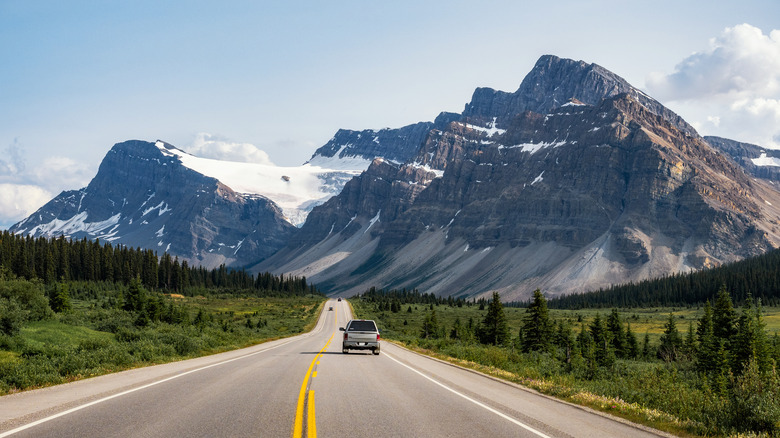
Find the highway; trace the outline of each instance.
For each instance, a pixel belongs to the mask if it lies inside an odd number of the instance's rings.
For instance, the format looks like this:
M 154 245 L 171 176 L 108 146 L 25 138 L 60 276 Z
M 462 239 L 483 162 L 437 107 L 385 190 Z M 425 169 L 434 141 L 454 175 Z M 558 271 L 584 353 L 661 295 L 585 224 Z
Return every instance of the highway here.
M 219 355 L 132 370 L 42 389 L 0 397 L 0 437 L 316 437 L 621 437 L 652 437 L 668 435 L 601 415 L 480 374 L 425 357 L 383 341 L 379 357 L 369 351 L 341 354 L 341 328 L 351 317 L 346 301 L 329 300 L 316 327 L 309 333 Z

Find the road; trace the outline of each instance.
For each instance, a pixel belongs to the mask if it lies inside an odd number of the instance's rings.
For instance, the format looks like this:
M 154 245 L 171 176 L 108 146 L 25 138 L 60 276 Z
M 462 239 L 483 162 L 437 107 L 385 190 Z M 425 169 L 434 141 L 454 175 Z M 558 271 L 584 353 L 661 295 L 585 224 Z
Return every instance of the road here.
M 341 327 L 351 318 L 347 301 L 329 300 L 316 327 L 309 333 L 245 349 L 202 358 L 123 372 L 33 391 L 0 397 L 0 437 L 286 437 L 290 436 L 460 437 L 650 437 L 666 435 L 610 418 L 480 374 L 425 357 L 383 341 L 379 357 L 367 352 L 341 353 Z

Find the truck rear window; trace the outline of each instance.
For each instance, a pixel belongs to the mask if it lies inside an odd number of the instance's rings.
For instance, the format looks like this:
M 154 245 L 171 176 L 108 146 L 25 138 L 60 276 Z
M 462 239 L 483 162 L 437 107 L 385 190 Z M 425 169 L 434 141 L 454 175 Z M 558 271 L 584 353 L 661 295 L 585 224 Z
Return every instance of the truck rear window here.
M 373 332 L 377 331 L 374 321 L 352 321 L 347 331 L 368 331 Z

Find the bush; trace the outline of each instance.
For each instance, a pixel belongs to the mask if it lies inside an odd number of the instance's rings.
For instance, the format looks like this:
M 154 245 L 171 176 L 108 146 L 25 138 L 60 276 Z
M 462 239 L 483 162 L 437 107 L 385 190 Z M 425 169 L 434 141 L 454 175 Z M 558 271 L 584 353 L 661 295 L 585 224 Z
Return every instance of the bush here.
M 748 365 L 741 375 L 733 379 L 733 383 L 729 411 L 733 417 L 733 427 L 739 431 L 765 432 L 773 434 L 780 429 L 780 387 L 775 369 L 763 376 L 759 371 L 757 361 L 753 359 L 749 361 Z

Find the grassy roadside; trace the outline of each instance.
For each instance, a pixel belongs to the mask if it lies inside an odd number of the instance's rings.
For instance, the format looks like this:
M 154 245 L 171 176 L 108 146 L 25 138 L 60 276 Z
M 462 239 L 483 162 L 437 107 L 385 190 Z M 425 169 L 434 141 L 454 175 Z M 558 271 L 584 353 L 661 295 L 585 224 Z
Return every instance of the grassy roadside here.
M 320 296 L 298 297 L 238 297 L 229 295 L 170 298 L 155 293 L 150 298 L 164 308 L 178 310 L 176 321 L 142 320 L 137 314 L 108 305 L 111 292 L 98 299 L 72 300 L 71 310 L 39 320 L 27 322 L 12 336 L 0 334 L 0 395 L 52 385 L 138 367 L 192 358 L 249 346 L 302 333 L 314 326 L 325 299 Z
M 424 319 L 434 308 L 440 325 L 448 333 L 457 319 L 463 327 L 482 320 L 485 312 L 474 306 L 450 306 L 446 305 L 404 304 L 398 312 L 381 311 L 372 303 L 368 303 L 354 298 L 351 302 L 357 317 L 377 320 L 384 339 L 391 340 L 418 352 L 499 378 L 517 383 L 545 394 L 680 436 L 711 436 L 724 434 L 711 426 L 713 416 L 721 415 L 727 407 L 722 400 L 706 390 L 697 376 L 692 363 L 670 364 L 651 358 L 640 360 L 618 360 L 609 368 L 602 368 L 587 376 L 566 369 L 559 359 L 549 354 L 533 353 L 521 353 L 516 345 L 500 347 L 483 345 L 472 341 L 454 340 L 446 336 L 435 339 L 421 339 L 419 335 Z M 687 331 L 689 322 L 695 323 L 703 309 L 689 308 L 632 309 L 620 312 L 622 319 L 630 324 L 641 343 L 646 333 L 654 348 L 671 312 L 674 316 L 682 333 Z M 604 318 L 610 311 L 604 309 L 571 311 L 551 310 L 550 315 L 555 322 L 566 321 L 576 329 L 591 322 L 597 314 Z M 526 309 L 505 308 L 506 320 L 513 338 L 517 337 Z M 768 332 L 777 334 L 780 309 L 764 307 Z M 737 435 L 742 436 L 769 436 L 765 435 Z

